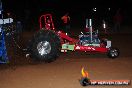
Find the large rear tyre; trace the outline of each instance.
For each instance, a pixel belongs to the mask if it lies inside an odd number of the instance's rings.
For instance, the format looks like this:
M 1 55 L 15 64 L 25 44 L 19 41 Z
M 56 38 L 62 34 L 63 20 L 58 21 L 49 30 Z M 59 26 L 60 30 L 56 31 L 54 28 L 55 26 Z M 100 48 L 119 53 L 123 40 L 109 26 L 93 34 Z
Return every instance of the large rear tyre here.
M 32 42 L 31 49 L 31 54 L 32 58 L 34 58 L 36 60 L 48 62 L 52 62 L 52 61 L 56 60 L 56 59 L 60 54 L 61 46 L 59 36 L 56 36 L 58 35 L 54 32 L 50 30 L 41 30 L 37 33 L 36 33 Z
M 107 52 L 108 57 L 113 59 L 118 57 L 120 53 L 119 50 L 119 49 L 111 47 L 108 52 L 108 54 Z

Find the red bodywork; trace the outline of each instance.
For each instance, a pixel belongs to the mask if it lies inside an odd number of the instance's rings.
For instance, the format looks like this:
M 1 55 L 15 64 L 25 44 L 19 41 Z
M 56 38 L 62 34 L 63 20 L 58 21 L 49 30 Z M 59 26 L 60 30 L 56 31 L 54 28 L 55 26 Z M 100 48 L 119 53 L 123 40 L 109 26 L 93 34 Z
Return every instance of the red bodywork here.
M 78 44 L 79 40 L 72 38 L 67 35 L 65 35 L 67 34 L 61 31 L 56 31 L 54 25 L 52 18 L 52 15 L 50 14 L 46 14 L 41 16 L 40 16 L 39 20 L 40 24 L 40 29 L 44 28 L 48 30 L 52 30 L 56 32 L 57 34 L 58 35 L 59 35 L 61 40 L 61 44 L 69 43 L 70 44 L 74 44 L 75 45 L 74 50 L 75 52 L 75 50 L 84 51 L 90 51 L 99 52 L 106 53 L 108 51 L 108 47 L 107 49 L 104 44 L 100 44 L 100 47 L 96 46 L 83 46 Z M 50 20 L 50 26 L 47 24 L 49 24 L 47 20 Z M 45 20 L 42 20 L 43 19 Z

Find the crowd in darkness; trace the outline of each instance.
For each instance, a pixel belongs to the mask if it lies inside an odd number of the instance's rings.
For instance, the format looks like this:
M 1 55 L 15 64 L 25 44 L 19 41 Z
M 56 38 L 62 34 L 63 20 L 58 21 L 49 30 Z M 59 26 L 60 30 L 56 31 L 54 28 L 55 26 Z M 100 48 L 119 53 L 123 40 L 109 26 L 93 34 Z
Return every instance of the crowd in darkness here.
M 96 24 L 96 26 L 97 26 L 102 24 L 102 20 L 104 20 L 108 22 L 110 26 L 111 25 L 115 24 L 114 23 L 114 14 L 115 16 L 116 12 L 118 9 L 115 10 L 111 9 L 110 11 L 106 9 L 100 8 L 98 10 L 98 7 L 96 12 L 95 12 L 91 9 L 89 9 L 85 8 L 87 9 L 81 8 L 76 10 L 72 9 L 67 9 L 64 11 L 61 9 L 49 9 L 49 12 L 48 9 L 39 10 L 41 9 L 37 8 L 39 9 L 27 9 L 27 8 L 23 10 L 18 10 L 14 12 L 13 11 L 14 15 L 13 16 L 16 21 L 18 21 L 18 20 L 22 22 L 22 23 L 26 30 L 27 29 L 32 29 L 33 25 L 36 26 L 38 26 L 39 22 L 38 20 L 40 16 L 41 15 L 45 13 L 50 13 L 52 14 L 54 19 L 53 18 L 56 27 L 60 27 L 61 23 L 61 16 L 62 16 L 67 12 L 69 12 L 69 14 L 71 18 L 71 25 L 73 26 L 77 26 L 79 25 L 84 27 L 85 25 L 85 19 L 87 18 L 91 18 L 93 21 L 93 25 Z M 123 12 L 120 13 L 125 17 Z
M 117 7 L 113 8 L 112 7 L 109 11 L 108 8 L 104 7 L 97 8 L 97 9 L 96 13 L 95 10 L 94 12 L 91 6 L 87 7 L 86 5 L 85 7 L 79 6 L 72 6 L 72 8 L 68 7 L 58 7 L 60 6 L 55 7 L 53 6 L 52 8 L 53 3 L 50 3 L 43 5 L 45 3 L 41 3 L 41 5 L 38 4 L 40 3 L 35 3 L 35 1 L 29 2 L 22 2 L 16 3 L 16 4 L 12 1 L 14 4 L 14 6 L 10 5 L 10 0 L 6 2 L 4 1 L 3 0 L 3 4 L 5 12 L 9 12 L 13 13 L 14 20 L 19 21 L 17 20 L 21 21 L 25 28 L 26 29 L 30 29 L 31 25 L 38 26 L 39 22 L 38 23 L 39 16 L 43 14 L 44 13 L 52 13 L 53 15 L 56 26 L 59 27 L 61 24 L 61 16 L 65 14 L 68 11 L 71 18 L 71 25 L 75 26 L 82 25 L 80 26 L 85 25 L 85 19 L 88 18 L 92 18 L 94 23 L 94 24 L 99 25 L 103 21 L 101 20 L 105 20 L 110 24 L 114 24 L 113 19 L 113 18 L 116 13 L 116 12 L 118 9 Z M 128 11 L 126 7 L 125 9 L 121 9 L 122 12 L 121 13 L 123 17 L 123 22 L 126 23 L 130 23 L 131 20 L 129 20 Z M 17 0 L 15 1 L 15 0 L 13 1 L 18 2 Z

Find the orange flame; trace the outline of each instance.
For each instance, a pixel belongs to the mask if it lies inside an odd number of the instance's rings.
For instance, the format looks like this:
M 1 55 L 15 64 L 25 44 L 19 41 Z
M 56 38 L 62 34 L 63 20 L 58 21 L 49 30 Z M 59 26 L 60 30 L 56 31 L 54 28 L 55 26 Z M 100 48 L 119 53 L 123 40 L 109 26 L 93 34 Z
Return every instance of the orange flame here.
M 84 71 L 84 67 L 82 67 L 81 73 L 84 78 L 88 78 L 88 72 L 86 71 Z

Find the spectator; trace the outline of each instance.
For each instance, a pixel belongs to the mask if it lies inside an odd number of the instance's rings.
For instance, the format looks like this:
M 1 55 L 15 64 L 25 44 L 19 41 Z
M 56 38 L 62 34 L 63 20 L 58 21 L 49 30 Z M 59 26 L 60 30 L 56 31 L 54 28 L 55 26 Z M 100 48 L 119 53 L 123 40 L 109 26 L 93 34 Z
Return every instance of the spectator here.
M 121 9 L 118 9 L 114 17 L 114 32 L 119 32 L 120 30 L 121 25 L 122 21 L 122 16 L 120 10 Z
M 65 15 L 61 17 L 61 19 L 63 22 L 63 26 L 64 30 L 63 28 L 64 32 L 66 32 L 69 36 L 70 32 L 69 34 L 70 26 L 70 18 L 69 13 L 66 13 Z

